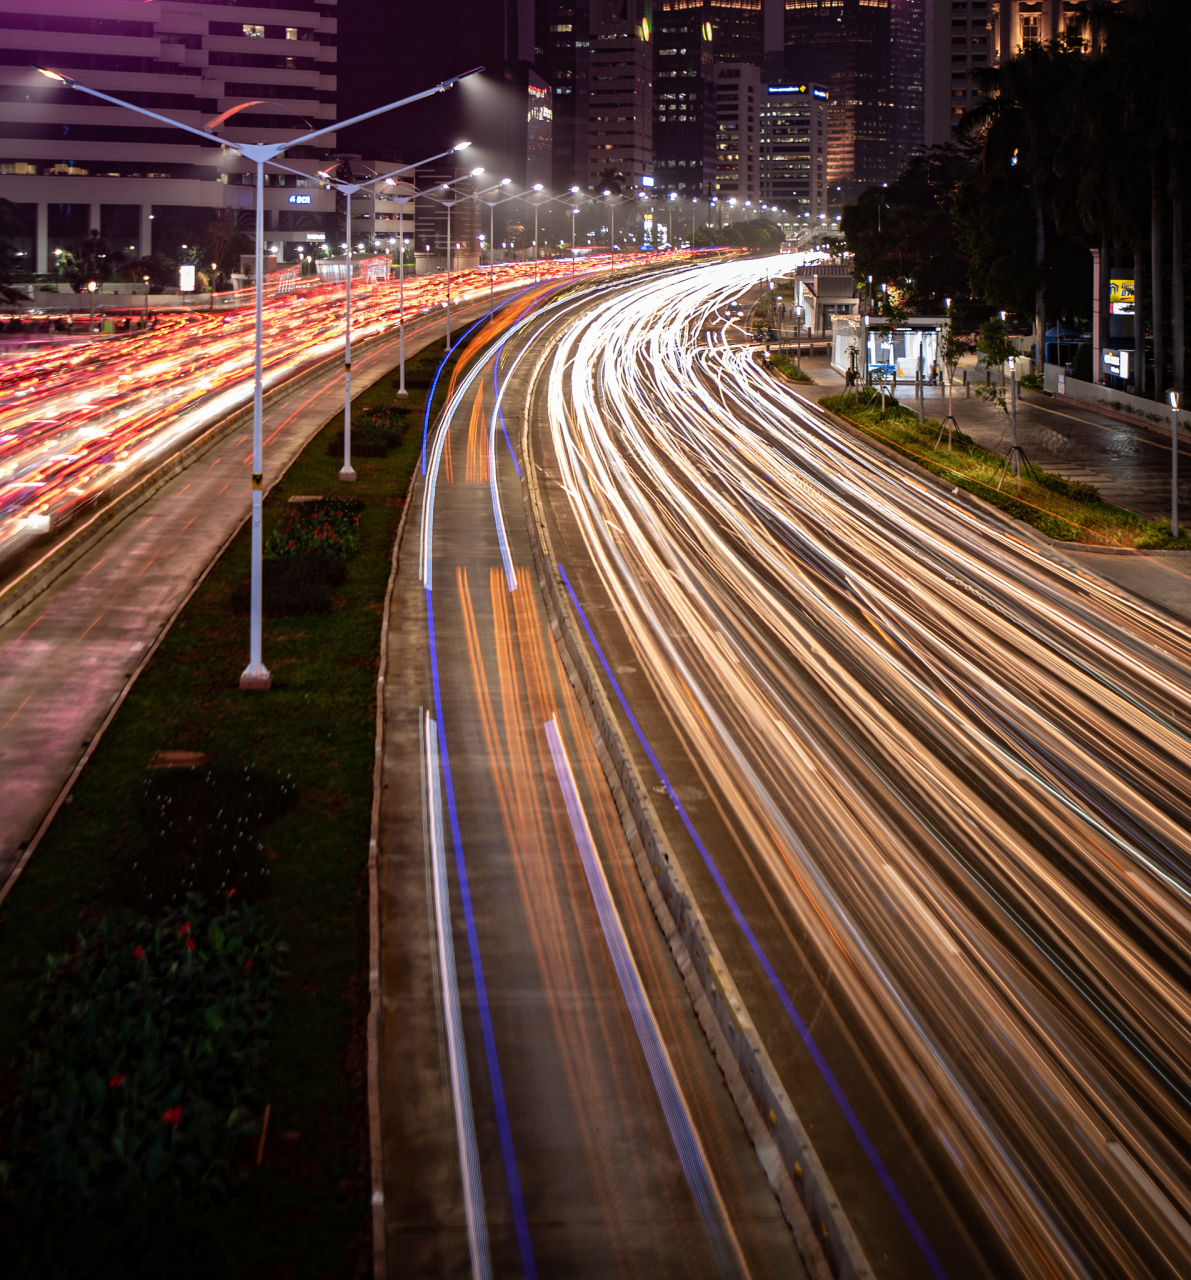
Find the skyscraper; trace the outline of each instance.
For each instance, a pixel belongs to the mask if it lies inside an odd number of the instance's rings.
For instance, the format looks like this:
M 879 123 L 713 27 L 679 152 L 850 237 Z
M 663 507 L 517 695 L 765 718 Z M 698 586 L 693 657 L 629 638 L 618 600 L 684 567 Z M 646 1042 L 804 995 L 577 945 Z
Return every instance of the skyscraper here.
M 716 165 L 716 120 L 715 89 L 712 77 L 712 25 L 703 16 L 709 6 L 699 6 L 679 0 L 664 0 L 656 11 L 653 35 L 654 57 L 654 173 L 657 190 L 688 196 L 708 196 L 714 192 Z
M 718 64 L 714 66 L 717 123 L 716 194 L 723 201 L 734 198 L 741 204 L 760 200 L 760 177 L 759 158 L 760 132 L 759 115 L 763 90 L 760 71 L 751 64 Z
M 793 85 L 768 85 L 760 97 L 760 189 L 762 202 L 786 210 L 785 224 L 805 225 L 818 221 L 827 204 L 827 122 L 829 106 L 829 90 L 812 82 Z
M 587 153 L 586 185 L 599 190 L 616 183 L 625 189 L 640 188 L 644 177 L 651 176 L 653 166 L 652 53 L 650 20 L 647 14 L 648 0 L 590 0 L 589 19 Z
M 903 161 L 923 142 L 924 0 L 788 0 L 785 22 L 785 83 L 818 83 L 828 89 L 828 179 L 832 206 L 852 201 L 866 188 L 894 180 Z
M 574 185 L 586 186 L 588 178 L 588 122 L 589 118 L 588 63 L 591 45 L 588 0 L 537 0 L 534 57 L 535 68 L 552 88 L 552 187 L 560 192 Z

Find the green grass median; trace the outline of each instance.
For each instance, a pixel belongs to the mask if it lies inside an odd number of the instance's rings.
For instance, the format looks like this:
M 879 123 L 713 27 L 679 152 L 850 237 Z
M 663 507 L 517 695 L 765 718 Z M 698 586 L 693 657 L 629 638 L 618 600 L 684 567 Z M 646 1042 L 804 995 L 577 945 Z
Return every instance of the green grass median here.
M 285 972 L 277 979 L 264 1059 L 251 1095 L 271 1111 L 261 1164 L 256 1163 L 261 1114 L 231 1159 L 231 1193 L 183 1206 L 174 1247 L 202 1241 L 202 1264 L 230 1277 L 348 1277 L 371 1271 L 371 1231 L 366 1086 L 368 898 L 366 869 L 372 796 L 375 682 L 382 611 L 394 539 L 406 491 L 418 461 L 429 366 L 442 356 L 439 341 L 411 362 L 408 429 L 386 456 L 355 457 L 356 484 L 341 484 L 328 445 L 342 429 L 342 414 L 327 424 L 296 459 L 265 502 L 265 535 L 294 512 L 293 494 L 363 502 L 345 573 L 320 577 L 320 592 L 281 591 L 264 623 L 264 657 L 274 679 L 269 693 L 241 693 L 237 680 L 246 660 L 245 584 L 249 575 L 249 530 L 244 528 L 204 581 L 137 682 L 0 913 L 0 1161 L 12 1161 L 12 1107 L 23 1086 L 18 1061 L 51 955 L 83 954 L 102 930 L 136 931 L 175 882 L 219 896 L 234 886 L 257 905 L 261 929 L 287 944 Z M 189 794 L 207 784 L 163 789 L 151 764 L 162 752 L 195 753 L 186 769 L 205 769 L 227 804 Z M 90 1276 L 160 1274 L 158 1258 L 121 1258 L 114 1270 L 80 1243 Z M 190 828 L 226 818 L 227 805 L 237 806 L 239 827 L 210 850 Z M 81 1274 L 65 1261 L 8 1254 L 16 1274 Z M 381 379 L 354 401 L 353 422 L 370 405 L 393 405 L 396 374 Z M 257 803 L 270 778 L 280 799 Z
M 1152 521 L 1103 500 L 1094 486 L 1075 482 L 1031 466 L 1023 467 L 1020 492 L 1003 456 L 985 448 L 955 429 L 949 449 L 946 432 L 940 440 L 940 422 L 929 418 L 920 424 L 917 415 L 887 396 L 883 407 L 880 393 L 869 389 L 822 398 L 820 404 L 877 440 L 893 447 L 899 454 L 955 486 L 967 490 L 1056 540 L 1141 549 L 1191 549 L 1191 538 L 1171 539 L 1169 522 Z

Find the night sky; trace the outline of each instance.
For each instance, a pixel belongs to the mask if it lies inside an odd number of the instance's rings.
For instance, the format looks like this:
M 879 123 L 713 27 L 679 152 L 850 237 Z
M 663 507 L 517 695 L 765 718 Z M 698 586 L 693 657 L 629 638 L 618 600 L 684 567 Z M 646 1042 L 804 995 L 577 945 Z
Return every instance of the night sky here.
M 394 0 L 380 5 L 374 0 L 341 0 L 337 7 L 339 23 L 339 116 L 344 119 L 389 101 L 431 87 L 441 79 L 482 64 L 490 68 L 483 85 L 474 81 L 339 134 L 339 149 L 360 153 L 367 160 L 396 152 L 402 161 L 414 162 L 467 138 L 478 145 L 466 154 L 467 165 L 482 164 L 503 174 L 510 162 L 510 95 L 503 82 L 505 0 Z

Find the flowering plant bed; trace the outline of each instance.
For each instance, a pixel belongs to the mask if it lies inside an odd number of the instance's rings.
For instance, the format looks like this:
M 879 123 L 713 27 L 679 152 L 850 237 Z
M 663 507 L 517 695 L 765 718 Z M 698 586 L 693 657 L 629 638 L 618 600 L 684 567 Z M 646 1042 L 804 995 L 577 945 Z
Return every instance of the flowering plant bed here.
M 265 557 L 280 558 L 313 554 L 327 554 L 346 559 L 358 553 L 360 513 L 364 510 L 364 503 L 356 499 L 344 498 L 332 498 L 299 504 L 275 525 L 264 546 Z
M 256 1090 L 273 1003 L 277 958 L 285 946 L 259 926 L 256 914 L 233 892 L 212 903 L 196 894 L 153 921 L 143 919 L 117 930 L 104 921 L 66 953 L 49 957 L 31 1017 L 16 1094 L 8 1110 L 12 1121 L 8 1157 L 3 1169 L 6 1216 L 31 1224 L 42 1217 L 72 1224 L 81 1233 L 97 1215 L 152 1213 L 168 1205 L 204 1203 L 222 1195 L 231 1185 L 233 1162 L 259 1128 L 263 1108 Z

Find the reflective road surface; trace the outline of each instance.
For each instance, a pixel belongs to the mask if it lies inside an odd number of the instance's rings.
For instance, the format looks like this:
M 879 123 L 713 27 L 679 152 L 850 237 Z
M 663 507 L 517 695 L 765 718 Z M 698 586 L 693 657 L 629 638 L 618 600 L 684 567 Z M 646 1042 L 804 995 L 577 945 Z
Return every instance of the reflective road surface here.
M 1028 1276 L 1189 1276 L 1191 1257 L 1191 637 L 1184 628 L 1096 583 L 1010 527 L 961 508 L 943 489 L 900 468 L 761 371 L 721 323 L 727 302 L 790 259 L 702 267 L 606 297 L 565 334 L 542 377 L 556 477 L 610 608 L 596 621 L 596 637 L 621 627 L 651 694 L 660 703 L 778 914 L 810 940 L 838 1002 L 863 1033 L 940 1182 L 1001 1256 L 988 1259 L 994 1273 Z M 701 845 L 728 895 L 744 893 L 745 861 Z M 907 1209 L 925 1274 L 951 1274 Z M 774 954 L 770 971 L 780 987 L 783 958 Z M 881 1165 L 895 1203 L 898 1179 Z M 684 817 L 697 845 L 700 818 Z

